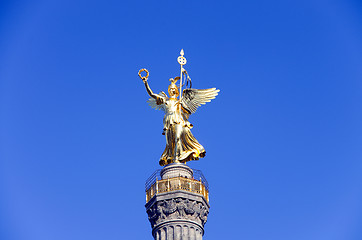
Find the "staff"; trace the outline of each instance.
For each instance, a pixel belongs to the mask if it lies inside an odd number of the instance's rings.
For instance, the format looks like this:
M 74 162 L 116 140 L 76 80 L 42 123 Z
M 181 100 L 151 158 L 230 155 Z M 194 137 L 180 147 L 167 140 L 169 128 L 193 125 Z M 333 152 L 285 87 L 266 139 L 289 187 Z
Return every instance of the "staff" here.
M 182 56 L 184 56 L 184 52 L 182 48 L 181 50 L 180 53 L 181 57 L 180 55 L 177 60 L 180 65 L 181 72 L 180 75 L 180 89 L 179 93 L 180 91 L 179 98 L 181 102 L 182 94 L 182 76 L 184 69 L 183 70 L 183 65 L 185 65 L 187 61 L 185 57 Z

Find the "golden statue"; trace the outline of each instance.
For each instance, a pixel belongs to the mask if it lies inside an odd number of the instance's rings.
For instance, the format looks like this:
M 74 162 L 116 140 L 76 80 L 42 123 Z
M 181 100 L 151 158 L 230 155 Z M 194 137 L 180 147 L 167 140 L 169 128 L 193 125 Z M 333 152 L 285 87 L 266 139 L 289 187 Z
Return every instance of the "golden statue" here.
M 166 147 L 160 159 L 159 164 L 162 166 L 172 163 L 185 163 L 192 160 L 197 160 L 204 157 L 206 152 L 202 145 L 197 141 L 191 132 L 192 124 L 187 120 L 192 113 L 195 113 L 198 107 L 207 102 L 209 102 L 217 96 L 219 91 L 215 88 L 205 89 L 192 89 L 191 80 L 183 66 L 186 64 L 186 60 L 183 56 L 184 54 L 182 49 L 181 51 L 181 55 L 178 59 L 178 61 L 181 66 L 181 73 L 180 77 L 172 78 L 170 79 L 171 83 L 168 88 L 169 98 L 163 91 L 156 95 L 150 88 L 147 80 L 149 75 L 148 71 L 145 69 L 141 69 L 138 74 L 143 81 L 147 91 L 151 98 L 148 101 L 149 105 L 158 110 L 163 110 L 165 113 L 163 121 L 164 128 L 162 134 L 166 136 Z M 182 80 L 183 74 L 187 79 L 186 88 L 188 83 L 190 83 L 190 87 L 185 89 L 182 92 Z M 180 85 L 178 89 L 176 82 L 180 79 Z M 141 75 L 142 71 L 146 72 L 146 76 Z

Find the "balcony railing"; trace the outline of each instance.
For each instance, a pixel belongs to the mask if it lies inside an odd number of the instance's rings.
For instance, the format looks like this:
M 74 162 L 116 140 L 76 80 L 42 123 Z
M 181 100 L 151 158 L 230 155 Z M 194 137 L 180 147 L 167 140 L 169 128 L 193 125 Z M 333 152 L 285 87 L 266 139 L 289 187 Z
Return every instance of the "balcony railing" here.
M 161 169 L 158 169 L 148 178 L 145 184 L 145 187 L 146 191 L 158 180 L 162 179 L 161 174 Z M 208 183 L 201 170 L 193 169 L 192 168 L 193 174 L 193 179 L 198 180 L 200 180 L 205 187 L 207 191 L 208 189 L 209 191 L 209 187 Z
M 178 177 L 160 180 L 157 180 L 157 176 L 154 182 L 152 180 L 153 184 L 149 182 L 146 182 L 146 202 L 147 202 L 154 196 L 159 193 L 168 192 L 179 190 L 181 190 L 196 193 L 201 195 L 205 197 L 205 198 L 209 203 L 209 193 L 208 186 L 203 182 L 201 178 L 199 180 L 182 177 Z

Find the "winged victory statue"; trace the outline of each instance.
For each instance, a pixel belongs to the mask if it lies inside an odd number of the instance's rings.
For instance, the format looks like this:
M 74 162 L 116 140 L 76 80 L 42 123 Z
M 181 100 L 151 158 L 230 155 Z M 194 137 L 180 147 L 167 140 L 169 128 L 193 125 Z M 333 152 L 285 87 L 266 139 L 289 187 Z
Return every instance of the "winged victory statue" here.
M 181 56 L 178 57 L 178 61 L 181 67 L 181 72 L 180 77 L 171 78 L 168 90 L 169 97 L 163 92 L 156 94 L 152 91 L 148 83 L 149 72 L 145 69 L 141 69 L 138 74 L 142 80 L 150 97 L 148 101 L 149 105 L 155 109 L 164 111 L 165 114 L 163 120 L 163 130 L 162 134 L 166 136 L 166 147 L 160 158 L 159 163 L 162 166 L 172 163 L 185 163 L 192 160 L 197 160 L 204 157 L 206 152 L 204 148 L 196 139 L 191 132 L 193 126 L 188 120 L 190 115 L 196 112 L 197 108 L 215 98 L 218 94 L 219 90 L 215 88 L 203 89 L 193 89 L 190 77 L 189 77 L 187 72 L 183 67 L 186 63 L 183 50 L 181 50 Z M 186 81 L 186 88 L 182 91 L 183 86 L 182 82 L 183 76 Z M 146 76 L 141 75 L 142 72 L 146 72 Z M 179 88 L 176 84 L 179 79 Z

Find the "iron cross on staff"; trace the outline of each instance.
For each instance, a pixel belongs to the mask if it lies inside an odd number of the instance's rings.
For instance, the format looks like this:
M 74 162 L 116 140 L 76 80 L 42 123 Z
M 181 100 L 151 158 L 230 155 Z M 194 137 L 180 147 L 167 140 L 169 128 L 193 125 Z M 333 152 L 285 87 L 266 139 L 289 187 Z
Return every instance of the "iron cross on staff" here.
M 186 70 L 182 67 L 185 65 L 186 65 L 187 61 L 185 57 L 184 58 L 184 53 L 183 49 L 181 49 L 180 54 L 180 55 L 177 59 L 177 60 L 180 65 L 180 71 L 181 69 L 180 78 L 180 86 L 179 91 L 180 89 L 179 93 L 180 91 L 179 98 L 181 102 L 182 96 L 182 78 L 183 72 Z

